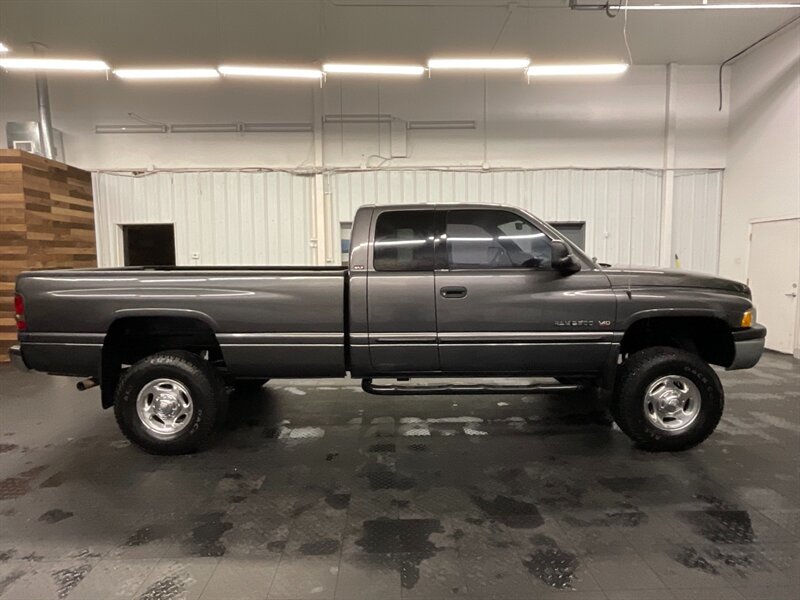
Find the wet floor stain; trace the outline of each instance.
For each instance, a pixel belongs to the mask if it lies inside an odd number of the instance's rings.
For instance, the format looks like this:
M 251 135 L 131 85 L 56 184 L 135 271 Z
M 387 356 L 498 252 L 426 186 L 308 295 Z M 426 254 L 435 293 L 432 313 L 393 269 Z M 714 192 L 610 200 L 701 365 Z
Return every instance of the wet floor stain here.
M 556 541 L 548 536 L 538 535 L 531 539 L 535 546 L 527 556 L 522 559 L 522 563 L 529 573 L 549 587 L 557 589 L 572 589 L 572 585 L 579 562 L 576 555 L 560 548 Z
M 42 514 L 38 519 L 38 521 L 50 524 L 54 524 L 62 521 L 68 519 L 74 515 L 74 513 L 68 511 L 64 511 L 56 508 L 57 509 L 52 509 Z
M 340 455 L 338 452 L 332 452 L 327 454 L 325 460 L 328 462 L 334 461 L 333 460 Z
M 57 597 L 60 599 L 65 599 L 88 574 L 92 569 L 92 565 L 88 564 L 83 564 L 76 567 L 61 569 L 52 572 L 51 575 L 56 585 Z
M 349 493 L 331 493 L 325 496 L 325 501 L 328 506 L 337 510 L 343 510 L 349 507 L 351 496 Z
M 127 539 L 124 544 L 126 547 L 137 547 L 149 544 L 151 542 L 161 538 L 161 534 L 157 532 L 157 528 L 151 524 L 138 529 L 131 535 Z
M 368 449 L 368 452 L 373 453 L 392 453 L 396 452 L 396 445 L 393 443 L 379 443 L 371 445 Z
M 538 527 L 543 525 L 544 521 L 536 506 L 532 503 L 499 494 L 492 499 L 487 499 L 477 495 L 470 495 L 471 500 L 489 517 L 509 527 L 525 529 Z
M 374 491 L 388 489 L 392 489 L 404 491 L 415 487 L 416 481 L 414 478 L 404 475 L 382 464 L 371 464 L 363 468 L 359 476 L 368 479 L 370 490 Z
M 9 452 L 14 450 L 18 448 L 18 444 L 0 444 L 0 454 Z
M 402 588 L 411 589 L 416 585 L 419 579 L 419 566 L 422 561 L 432 557 L 440 550 L 429 538 L 433 533 L 443 533 L 441 522 L 437 519 L 378 519 L 364 521 L 362 525 L 362 537 L 356 540 L 356 544 L 368 555 L 392 555 L 394 568 L 400 572 Z
M 634 509 L 611 510 L 607 511 L 601 516 L 594 517 L 589 519 L 578 518 L 568 514 L 563 517 L 564 522 L 575 527 L 587 528 L 588 527 L 615 527 L 632 528 L 648 522 L 648 517 L 646 513 L 634 508 Z
M 25 575 L 25 570 L 17 569 L 4 576 L 0 580 L 0 597 L 4 594 L 6 590 L 10 588 L 11 585 L 20 579 Z
M 186 578 L 178 575 L 172 575 L 157 581 L 151 585 L 139 596 L 138 600 L 177 600 L 185 597 L 187 583 Z
M 0 480 L 0 500 L 4 500 L 17 498 L 27 494 L 30 490 L 31 482 L 40 474 L 47 469 L 47 465 L 40 465 L 27 470 L 20 473 L 15 476 Z
M 267 543 L 267 549 L 273 552 L 283 552 L 286 545 L 286 541 L 282 540 L 272 541 Z
M 335 539 L 322 539 L 316 541 L 308 542 L 300 546 L 299 551 L 303 554 L 309 556 L 319 556 L 330 555 L 338 552 L 340 545 L 339 541 Z
M 715 575 L 719 574 L 717 568 L 694 547 L 685 546 L 679 546 L 671 550 L 669 554 L 673 560 L 690 569 L 698 570 L 708 574 Z
M 56 488 L 60 486 L 67 481 L 66 475 L 62 472 L 58 472 L 53 475 L 40 484 L 39 488 Z
M 755 535 L 749 513 L 743 510 L 728 510 L 709 509 L 697 511 L 681 511 L 677 513 L 679 517 L 691 525 L 694 532 L 711 542 L 725 544 L 752 544 L 755 540 Z
M 190 543 L 190 553 L 196 556 L 211 557 L 219 557 L 224 555 L 226 551 L 226 547 L 221 540 L 222 536 L 233 527 L 232 523 L 221 521 L 225 515 L 221 512 L 212 512 L 200 516 L 198 520 L 199 524 L 192 529 Z

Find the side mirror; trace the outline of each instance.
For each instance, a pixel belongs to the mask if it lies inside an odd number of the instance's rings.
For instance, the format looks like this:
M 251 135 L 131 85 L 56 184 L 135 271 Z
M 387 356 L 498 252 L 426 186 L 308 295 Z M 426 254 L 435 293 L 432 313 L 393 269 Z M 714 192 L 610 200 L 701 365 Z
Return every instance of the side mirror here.
M 576 272 L 581 269 L 581 265 L 575 256 L 571 253 L 568 245 L 560 240 L 553 240 L 551 243 L 551 264 L 554 269 L 564 275 L 568 275 Z

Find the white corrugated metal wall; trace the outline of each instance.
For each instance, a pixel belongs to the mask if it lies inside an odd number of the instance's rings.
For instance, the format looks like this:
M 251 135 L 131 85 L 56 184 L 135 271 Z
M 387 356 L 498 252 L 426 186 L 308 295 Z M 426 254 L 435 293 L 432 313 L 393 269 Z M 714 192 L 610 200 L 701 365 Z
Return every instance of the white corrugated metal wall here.
M 123 264 L 122 224 L 175 223 L 176 261 L 178 265 L 259 265 L 270 264 L 293 265 L 312 264 L 314 259 L 310 242 L 312 232 L 313 178 L 278 172 L 163 172 L 137 177 L 105 173 L 93 174 L 99 266 L 118 266 Z
M 717 274 L 719 265 L 720 228 L 723 171 L 717 170 L 706 172 L 682 171 L 676 172 L 674 183 L 673 252 L 677 257 L 681 268 Z
M 313 178 L 280 172 L 242 172 L 164 172 L 138 178 L 108 173 L 95 174 L 99 263 L 105 266 L 122 265 L 121 224 L 146 223 L 176 223 L 176 258 L 179 265 L 282 264 L 312 264 Z M 369 203 L 450 202 L 492 202 L 519 206 L 548 221 L 586 221 L 586 251 L 606 262 L 617 264 L 658 264 L 661 219 L 662 172 L 655 170 L 610 169 L 602 170 L 558 169 L 551 170 L 467 171 L 439 170 L 393 170 L 337 172 L 326 175 L 329 193 L 326 256 L 338 265 L 341 224 L 350 222 L 358 206 Z M 675 182 L 673 249 L 683 268 L 709 272 L 717 271 L 721 182 L 721 171 L 677 171 Z
M 331 176 L 333 213 L 339 222 L 349 222 L 359 205 L 371 203 L 446 202 L 491 202 L 519 206 L 547 221 L 586 221 L 586 252 L 607 263 L 658 265 L 662 202 L 662 172 L 654 170 L 598 170 L 558 169 L 474 172 L 440 171 L 371 171 L 338 173 Z M 676 172 L 674 212 L 674 253 L 678 254 L 682 267 L 713 273 L 717 272 L 717 251 L 722 177 L 721 172 L 700 170 Z M 340 227 L 338 221 L 331 226 L 332 248 L 339 248 Z

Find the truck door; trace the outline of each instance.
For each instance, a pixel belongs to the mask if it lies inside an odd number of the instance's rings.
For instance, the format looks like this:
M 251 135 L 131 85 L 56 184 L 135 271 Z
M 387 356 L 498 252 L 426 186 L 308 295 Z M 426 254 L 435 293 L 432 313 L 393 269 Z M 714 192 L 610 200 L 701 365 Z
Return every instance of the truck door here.
M 552 269 L 550 263 L 550 237 L 520 212 L 509 209 L 454 209 L 447 210 L 445 230 L 446 244 L 437 244 L 446 254 L 445 267 L 435 271 L 435 279 L 440 363 L 443 371 L 468 373 L 565 374 L 593 374 L 600 370 L 608 356 L 611 346 L 615 303 L 607 276 L 585 264 L 580 272 L 565 276 Z
M 439 365 L 437 346 L 434 280 L 434 209 L 411 210 L 388 207 L 375 208 L 372 222 L 373 240 L 367 275 L 368 337 L 372 367 L 376 373 L 409 373 L 438 371 Z

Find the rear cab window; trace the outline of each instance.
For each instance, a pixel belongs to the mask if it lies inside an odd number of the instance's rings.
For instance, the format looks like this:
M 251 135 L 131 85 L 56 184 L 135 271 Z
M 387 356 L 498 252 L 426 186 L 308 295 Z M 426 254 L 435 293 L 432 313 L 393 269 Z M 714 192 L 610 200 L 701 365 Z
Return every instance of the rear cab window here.
M 382 212 L 378 217 L 375 225 L 373 267 L 377 271 L 432 271 L 434 267 L 434 245 L 435 231 L 433 210 L 402 210 Z

